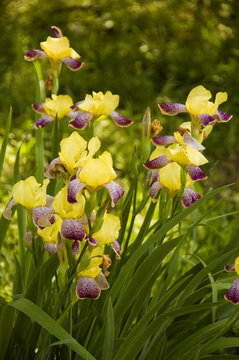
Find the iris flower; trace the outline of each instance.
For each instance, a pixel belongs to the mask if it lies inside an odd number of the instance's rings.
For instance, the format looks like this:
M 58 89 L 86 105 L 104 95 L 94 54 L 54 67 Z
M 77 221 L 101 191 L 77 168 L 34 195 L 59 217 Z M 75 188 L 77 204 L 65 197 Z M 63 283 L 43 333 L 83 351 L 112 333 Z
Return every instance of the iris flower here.
M 212 97 L 210 90 L 205 89 L 201 84 L 191 90 L 187 98 L 185 105 L 177 103 L 169 104 L 159 104 L 159 107 L 162 113 L 171 116 L 175 115 L 179 113 L 183 113 L 188 112 L 194 119 L 198 119 L 203 126 L 212 125 L 216 122 L 226 122 L 230 120 L 232 116 L 218 109 L 219 105 L 227 100 L 227 92 L 218 92 L 216 95 L 215 101 L 214 103 L 208 100 Z
M 79 59 L 80 55 L 74 50 L 70 46 L 68 38 L 63 35 L 60 29 L 53 25 L 51 28 L 55 36 L 56 37 L 48 37 L 46 41 L 40 43 L 41 49 L 43 50 L 36 49 L 32 49 L 24 56 L 25 60 L 29 61 L 33 61 L 39 59 L 48 58 L 51 64 L 53 71 L 56 71 L 57 74 L 59 74 L 61 69 L 61 64 L 64 63 L 70 70 L 75 71 L 81 68 L 83 64 Z
M 41 207 L 46 205 L 47 201 L 46 189 L 50 179 L 45 179 L 42 185 L 38 183 L 35 177 L 31 176 L 26 179 L 18 182 L 14 185 L 12 191 L 12 195 L 13 199 L 11 199 L 7 206 L 6 210 L 4 211 L 4 215 L 8 220 L 12 220 L 12 207 L 18 204 L 22 205 L 25 208 L 30 212 L 37 207 Z
M 72 120 L 70 121 L 70 125 L 77 129 L 84 129 L 88 124 L 92 120 L 98 119 L 101 115 L 109 116 L 112 118 L 116 125 L 124 127 L 132 124 L 132 121 L 123 116 L 115 111 L 119 103 L 119 95 L 113 95 L 109 90 L 104 94 L 101 92 L 96 93 L 93 90 L 92 95 L 86 95 L 85 100 L 79 102 L 72 107 L 72 111 L 68 113 L 68 116 L 72 117 Z
M 36 103 L 32 105 L 34 111 L 35 111 L 43 115 L 41 118 L 36 121 L 35 126 L 37 128 L 41 128 L 45 126 L 50 122 L 51 122 L 57 117 L 58 120 L 60 120 L 65 116 L 67 115 L 70 110 L 70 108 L 73 104 L 73 102 L 70 96 L 66 95 L 56 95 L 52 94 L 52 99 L 48 98 L 44 101 L 46 102 Z
M 150 195 L 154 200 L 160 189 L 164 187 L 172 197 L 175 196 L 181 187 L 181 168 L 186 169 L 187 174 L 185 190 L 182 197 L 182 203 L 186 208 L 202 196 L 190 188 L 190 187 L 194 181 L 199 180 L 206 179 L 206 176 L 199 166 L 208 162 L 201 152 L 205 148 L 188 133 L 186 132 L 183 137 L 179 133 L 175 133 L 174 136 L 160 136 L 152 139 L 158 144 L 156 148 L 150 156 L 150 161 L 144 165 L 147 169 L 152 170 L 152 181 L 150 189 Z M 166 145 L 170 145 L 167 148 Z

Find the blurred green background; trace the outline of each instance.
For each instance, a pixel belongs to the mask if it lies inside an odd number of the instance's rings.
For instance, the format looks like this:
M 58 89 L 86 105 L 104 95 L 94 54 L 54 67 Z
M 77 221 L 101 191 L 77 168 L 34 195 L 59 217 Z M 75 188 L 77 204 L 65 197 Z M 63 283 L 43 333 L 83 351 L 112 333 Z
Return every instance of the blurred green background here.
M 117 128 L 111 123 L 101 130 L 104 135 L 104 147 L 109 146 L 116 161 L 116 169 L 123 174 L 126 167 L 130 165 L 130 158 L 132 150 L 132 141 L 136 142 L 141 135 L 141 121 L 146 108 L 150 106 L 152 113 L 152 119 L 158 118 L 164 127 L 163 135 L 174 131 L 181 121 L 188 121 L 187 115 L 176 117 L 167 117 L 160 114 L 157 104 L 174 102 L 185 103 L 187 95 L 192 88 L 200 84 L 210 90 L 214 99 L 217 91 L 227 91 L 229 100 L 220 106 L 221 110 L 233 114 L 232 120 L 226 124 L 216 124 L 212 133 L 205 143 L 206 148 L 205 155 L 211 161 L 204 169 L 209 176 L 204 188 L 208 189 L 228 183 L 237 182 L 239 177 L 239 148 L 238 144 L 239 132 L 238 124 L 239 92 L 239 82 L 236 77 L 239 72 L 239 2 L 235 0 L 192 0 L 188 1 L 168 0 L 87 0 L 83 1 L 65 0 L 2 0 L 0 4 L 0 47 L 1 51 L 0 64 L 0 135 L 3 135 L 9 106 L 13 105 L 13 123 L 4 174 L 2 180 L 2 207 L 4 207 L 12 186 L 12 167 L 19 144 L 23 142 L 21 154 L 21 168 L 22 176 L 27 177 L 35 165 L 29 161 L 29 155 L 34 147 L 34 114 L 30 106 L 35 100 L 35 80 L 33 65 L 23 59 L 28 50 L 40 47 L 40 42 L 53 35 L 50 29 L 52 25 L 60 27 L 64 35 L 68 37 L 72 48 L 78 52 L 85 63 L 83 70 L 73 73 L 63 66 L 60 78 L 60 94 L 69 94 L 75 102 L 81 100 L 92 91 L 109 91 L 120 96 L 119 111 L 134 121 L 134 125 L 126 130 Z M 219 210 L 223 212 L 239 210 L 239 194 L 237 184 L 234 189 L 223 193 L 225 201 Z M 49 65 L 47 60 L 41 61 L 45 80 L 49 74 Z M 45 134 L 47 151 L 50 146 L 51 138 Z M 231 231 L 234 225 L 234 221 L 229 221 Z M 228 225 L 227 221 L 220 224 L 222 228 Z M 46 159 L 49 160 L 51 154 L 46 151 Z M 65 119 L 65 129 L 69 122 Z

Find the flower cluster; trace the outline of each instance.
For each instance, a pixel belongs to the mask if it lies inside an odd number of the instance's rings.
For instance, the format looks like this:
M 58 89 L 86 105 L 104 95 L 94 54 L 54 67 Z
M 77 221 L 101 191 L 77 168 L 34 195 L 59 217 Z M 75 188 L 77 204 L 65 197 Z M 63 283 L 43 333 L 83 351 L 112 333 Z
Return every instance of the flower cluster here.
M 37 234 L 44 240 L 45 248 L 51 255 L 57 252 L 61 260 L 65 262 L 66 242 L 70 242 L 72 250 L 77 260 L 82 250 L 82 242 L 89 243 L 79 265 L 78 278 L 76 289 L 78 298 L 98 298 L 101 290 L 109 287 L 105 275 L 109 274 L 107 270 L 111 262 L 109 257 L 104 254 L 104 245 L 110 245 L 119 259 L 120 255 L 120 246 L 117 240 L 120 228 L 120 221 L 118 217 L 108 212 L 108 199 L 100 206 L 100 214 L 97 219 L 97 204 L 93 202 L 92 212 L 86 215 L 86 204 L 94 199 L 94 195 L 99 189 L 104 188 L 109 192 L 113 207 L 124 193 L 123 188 L 114 181 L 116 175 L 110 153 L 106 151 L 98 157 L 94 157 L 102 144 L 96 136 L 87 143 L 77 132 L 73 132 L 69 137 L 62 140 L 60 146 L 59 158 L 53 160 L 46 171 L 46 177 L 53 178 L 59 173 L 63 178 L 66 184 L 54 197 L 47 195 L 47 186 L 50 180 L 46 178 L 41 186 L 33 176 L 15 183 L 12 190 L 13 199 L 9 203 L 4 214 L 7 219 L 12 219 L 11 210 L 14 205 L 19 204 L 26 208 L 32 216 L 33 222 L 37 228 Z
M 208 162 L 202 152 L 205 148 L 202 144 L 203 140 L 209 135 L 212 130 L 213 125 L 217 122 L 227 122 L 232 116 L 218 110 L 218 105 L 227 100 L 227 94 L 221 92 L 217 93 L 215 103 L 208 101 L 211 97 L 211 93 L 201 85 L 191 90 L 186 101 L 186 105 L 180 104 L 160 104 L 159 107 L 162 113 L 170 116 L 185 112 L 191 113 L 191 122 L 186 122 L 182 123 L 173 136 L 156 136 L 152 138 L 153 143 L 157 147 L 152 153 L 148 162 L 144 166 L 151 171 L 151 178 L 150 195 L 154 200 L 161 188 L 165 188 L 172 198 L 184 187 L 181 200 L 184 206 L 188 207 L 202 196 L 191 188 L 195 181 L 207 179 L 207 177 L 200 167 Z M 184 184 L 181 180 L 184 179 Z

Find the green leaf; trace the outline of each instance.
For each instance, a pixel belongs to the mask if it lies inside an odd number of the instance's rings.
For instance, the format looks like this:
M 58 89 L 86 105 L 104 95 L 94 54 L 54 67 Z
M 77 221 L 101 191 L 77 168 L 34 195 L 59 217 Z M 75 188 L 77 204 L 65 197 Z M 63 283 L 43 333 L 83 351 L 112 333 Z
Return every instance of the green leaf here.
M 2 170 L 7 146 L 8 138 L 10 130 L 12 118 L 12 108 L 10 108 L 8 117 L 5 127 L 4 125 L 5 131 L 4 136 L 1 148 L 0 155 L 0 177 Z
M 0 319 L 0 350 L 1 348 L 0 355 L 0 360 L 4 360 L 6 359 L 5 355 L 7 350 L 10 338 L 13 331 L 13 324 L 16 312 L 15 309 L 11 308 L 7 305 L 3 308 Z
M 21 298 L 8 305 L 11 306 L 22 312 L 29 317 L 52 335 L 59 339 L 60 341 L 64 341 L 69 348 L 74 351 L 79 355 L 85 360 L 97 360 L 84 348 L 65 330 L 53 319 L 44 311 L 38 306 L 27 299 Z
M 108 301 L 107 314 L 105 332 L 104 343 L 103 350 L 103 354 L 102 359 L 106 360 L 110 360 L 113 359 L 114 336 L 114 313 L 112 305 L 111 299 L 109 296 Z

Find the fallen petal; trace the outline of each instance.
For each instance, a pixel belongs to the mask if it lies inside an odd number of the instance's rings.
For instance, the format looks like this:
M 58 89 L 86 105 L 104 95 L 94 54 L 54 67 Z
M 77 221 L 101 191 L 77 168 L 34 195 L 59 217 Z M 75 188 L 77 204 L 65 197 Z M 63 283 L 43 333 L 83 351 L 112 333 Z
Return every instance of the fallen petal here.
M 160 104 L 158 105 L 162 114 L 168 115 L 171 116 L 175 115 L 179 113 L 182 113 L 187 112 L 186 106 L 182 104 L 176 103 L 172 103 L 174 104 Z
M 188 207 L 201 198 L 201 195 L 190 188 L 186 188 L 184 191 L 184 192 L 181 199 L 182 203 L 185 207 Z
M 103 188 L 104 186 L 107 190 L 110 196 L 112 201 L 111 205 L 112 205 L 113 208 L 117 202 L 124 194 L 124 190 L 119 184 L 114 181 L 112 181 L 109 183 L 104 185 Z
M 101 292 L 99 287 L 97 283 L 94 278 L 89 278 L 82 276 L 81 276 L 78 281 L 76 287 L 76 294 L 80 299 L 84 299 L 88 298 L 91 299 L 95 299 L 99 298 Z
M 74 59 L 70 57 L 63 57 L 65 58 L 61 58 L 61 60 L 70 70 L 75 71 L 79 70 L 84 64 L 84 63 L 77 59 Z
M 239 303 L 239 279 L 236 279 L 233 283 L 231 287 L 228 291 L 226 295 L 225 294 L 225 299 L 235 304 Z
M 123 127 L 126 127 L 132 124 L 133 122 L 122 115 L 115 111 L 113 111 L 110 115 L 111 119 L 112 118 L 116 125 Z

